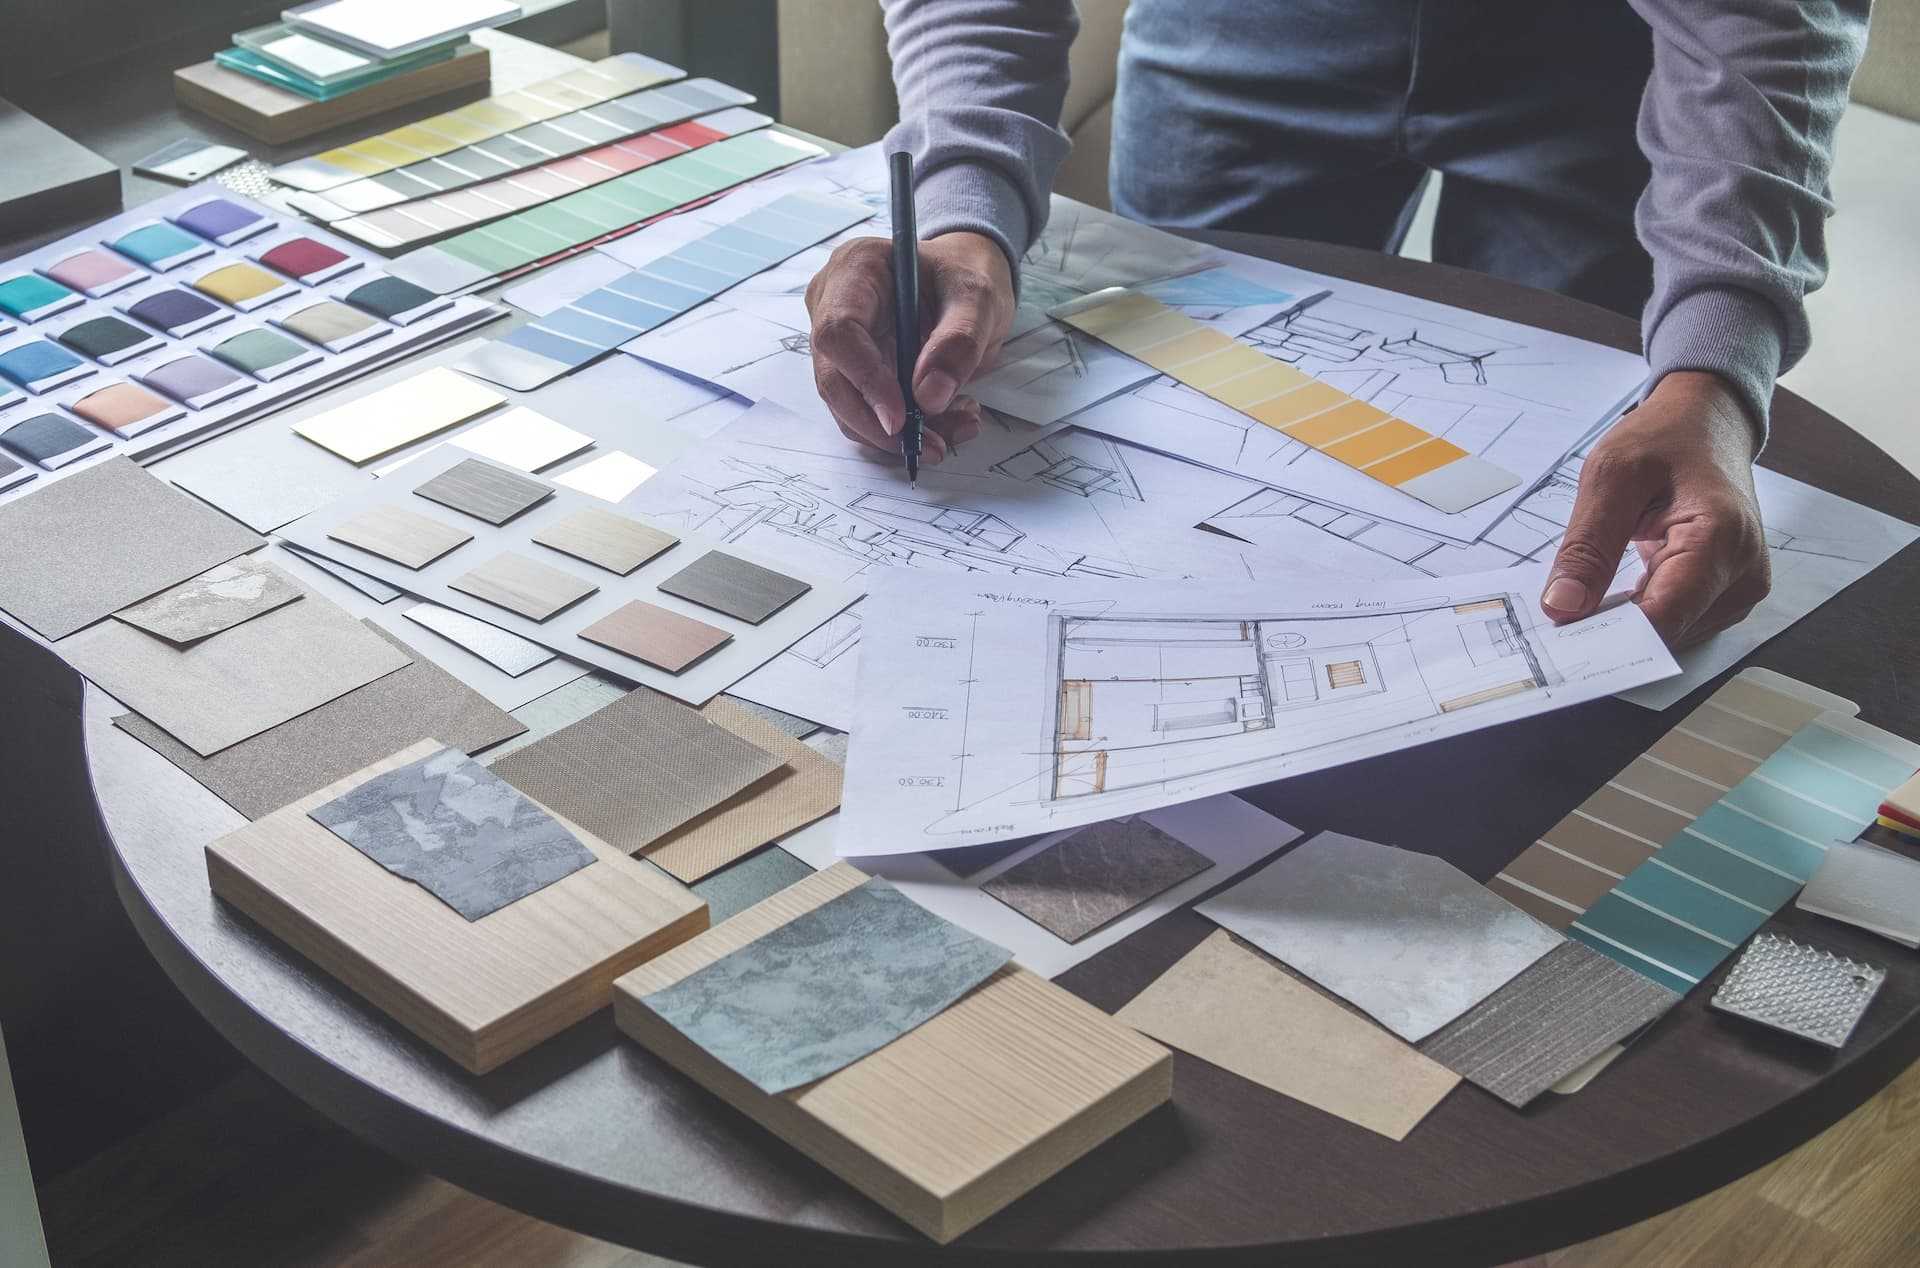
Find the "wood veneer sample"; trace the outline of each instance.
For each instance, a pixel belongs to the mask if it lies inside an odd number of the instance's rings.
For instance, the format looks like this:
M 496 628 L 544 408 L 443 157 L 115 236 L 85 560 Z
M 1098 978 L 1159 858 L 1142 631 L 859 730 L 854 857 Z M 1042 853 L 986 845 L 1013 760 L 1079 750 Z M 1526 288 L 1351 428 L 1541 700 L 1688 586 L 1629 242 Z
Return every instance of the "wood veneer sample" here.
M 679 673 L 733 639 L 731 633 L 642 601 L 634 599 L 579 631 L 579 637 L 670 673 Z
M 810 584 L 720 551 L 710 551 L 658 585 L 661 591 L 753 624 L 758 625 L 811 589 Z
M 470 922 L 419 886 L 388 871 L 308 817 L 309 811 L 377 775 L 423 757 L 441 746 L 430 739 L 403 750 L 212 843 L 205 850 L 213 894 L 233 905 L 467 1070 L 482 1074 L 605 1006 L 613 979 L 707 927 L 707 906 L 688 890 L 559 817 L 597 861 L 481 919 Z
M 1171 1097 L 1172 1061 L 1169 1052 L 1028 970 L 1009 965 L 939 1014 L 877 1051 L 813 1083 L 770 1096 L 699 1048 L 640 1001 L 642 997 L 672 985 L 868 879 L 842 862 L 806 878 L 617 980 L 614 990 L 616 1023 L 638 1042 L 937 1242 L 951 1241 Z
M 680 541 L 676 536 L 626 516 L 595 508 L 587 508 L 540 530 L 531 537 L 535 542 L 622 576 L 627 576 Z
M 539 480 L 479 458 L 467 458 L 418 486 L 412 491 L 418 496 L 472 516 L 494 526 L 505 524 L 553 495 L 553 487 Z
M 434 518 L 390 506 L 374 506 L 328 532 L 330 538 L 415 570 L 424 567 L 472 539 L 472 534 Z
M 535 621 L 543 621 L 596 592 L 598 587 L 572 574 L 509 551 L 448 582 L 450 588 L 501 607 Z

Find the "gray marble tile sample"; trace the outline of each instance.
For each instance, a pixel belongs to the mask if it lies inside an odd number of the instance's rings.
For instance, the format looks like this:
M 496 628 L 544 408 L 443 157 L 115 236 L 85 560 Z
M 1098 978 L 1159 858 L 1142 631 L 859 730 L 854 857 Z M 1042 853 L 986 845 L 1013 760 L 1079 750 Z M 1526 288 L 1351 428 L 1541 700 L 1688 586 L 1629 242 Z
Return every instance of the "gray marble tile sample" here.
M 597 861 L 593 853 L 543 809 L 457 749 L 449 747 L 381 775 L 309 811 L 308 816 L 394 874 L 417 883 L 473 922 Z
M 532 534 L 533 541 L 621 576 L 627 576 L 678 542 L 676 535 L 652 527 L 630 517 L 597 508 L 585 508 Z
M 51 641 L 62 638 L 125 607 L 263 544 L 261 537 L 217 511 L 169 486 L 126 457 L 114 457 L 0 505 L 0 608 Z
M 356 491 L 372 481 L 368 473 L 292 433 L 277 417 L 221 435 L 215 443 L 203 443 L 161 460 L 151 468 L 158 475 L 262 533 L 272 532 L 341 496 Z
M 925 857 L 930 858 L 961 879 L 972 877 L 1032 844 L 1038 837 L 1026 837 L 1013 840 L 926 852 Z M 844 745 L 843 754 L 839 760 L 844 766 Z
M 660 591 L 756 625 L 764 621 L 811 589 L 807 583 L 719 551 L 710 551 L 659 584 Z
M 1565 939 L 1439 858 L 1324 831 L 1199 907 L 1198 911 L 1362 1010 L 1405 1039 L 1416 1043 L 1481 1002 Z
M 813 873 L 814 869 L 776 845 L 770 846 L 725 867 L 690 886 L 695 895 L 708 903 L 710 923 L 717 924 Z
M 407 618 L 486 661 L 504 673 L 517 677 L 553 660 L 555 654 L 538 644 L 461 612 L 432 603 L 418 603 L 403 612 Z
M 1420 1044 L 1420 1052 L 1519 1109 L 1611 1046 L 1660 1017 L 1681 999 L 1677 993 L 1569 938 L 1503 986 Z
M 696 711 L 670 697 L 642 688 L 566 727 L 493 763 L 493 769 L 521 790 L 616 848 L 632 853 L 729 798 L 782 765 L 781 759 L 707 720 Z
M 378 603 L 388 603 L 400 597 L 404 591 L 370 575 L 333 560 L 287 543 L 281 543 L 282 547 L 305 562 L 335 578 Z
M 818 1080 L 874 1052 L 944 1011 L 1010 961 L 1011 953 L 919 907 L 884 880 L 875 878 L 826 902 L 666 988 L 644 997 L 642 1002 L 702 1049 L 771 1095 Z
M 104 621 L 62 645 L 61 652 L 77 671 L 205 758 L 402 668 L 410 659 L 336 605 L 302 586 L 302 599 L 182 648 L 118 621 Z
M 503 608 L 534 621 L 544 621 L 595 593 L 599 587 L 574 575 L 508 550 L 497 555 L 483 564 L 447 582 L 449 588 Z
M 376 505 L 329 530 L 327 537 L 417 571 L 471 540 L 473 534 L 437 519 L 395 507 Z
M 433 739 L 471 753 L 524 734 L 526 726 L 379 626 L 361 623 L 411 661 L 408 666 L 204 759 L 137 713 L 115 718 L 115 724 L 157 751 L 249 819 L 257 819 L 424 739 Z
M 282 570 L 256 556 L 241 556 L 115 613 L 115 618 L 175 644 L 188 644 L 224 631 L 235 625 L 303 598 L 299 584 Z
M 983 883 L 981 889 L 1068 943 L 1073 943 L 1212 865 L 1209 859 L 1143 819 L 1139 818 L 1089 825 Z
M 535 478 L 483 459 L 469 457 L 425 481 L 413 490 L 416 495 L 472 516 L 496 527 L 505 524 L 553 495 L 553 487 Z

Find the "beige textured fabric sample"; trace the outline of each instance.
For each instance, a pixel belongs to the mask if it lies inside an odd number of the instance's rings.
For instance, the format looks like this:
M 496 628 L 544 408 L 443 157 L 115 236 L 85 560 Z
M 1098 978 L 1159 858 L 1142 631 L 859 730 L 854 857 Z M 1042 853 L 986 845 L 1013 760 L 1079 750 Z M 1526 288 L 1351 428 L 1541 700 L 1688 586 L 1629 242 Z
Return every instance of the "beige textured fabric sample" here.
M 699 713 L 709 721 L 778 759 L 781 765 L 727 801 L 660 837 L 644 854 L 647 859 L 689 884 L 839 808 L 844 774 L 842 767 L 723 696 L 712 699 Z
M 1141 1032 L 1263 1086 L 1395 1140 L 1402 1140 L 1452 1089 L 1461 1078 L 1384 1030 L 1315 991 L 1222 931 L 1215 932 L 1114 1015 Z

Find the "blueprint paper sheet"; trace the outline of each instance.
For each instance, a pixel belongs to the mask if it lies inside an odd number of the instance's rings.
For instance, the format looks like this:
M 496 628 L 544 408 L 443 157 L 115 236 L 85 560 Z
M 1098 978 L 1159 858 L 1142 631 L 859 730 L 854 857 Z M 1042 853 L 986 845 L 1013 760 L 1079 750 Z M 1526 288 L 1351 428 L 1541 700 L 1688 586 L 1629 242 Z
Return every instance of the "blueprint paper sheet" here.
M 1626 603 L 1569 626 L 1552 627 L 1536 607 L 1545 569 L 1534 567 L 1439 581 L 1234 583 L 909 576 L 895 569 L 877 576 L 865 606 L 858 694 L 839 838 L 868 853 L 908 853 L 1049 832 L 1304 773 L 1570 705 L 1672 675 L 1678 668 L 1638 608 Z

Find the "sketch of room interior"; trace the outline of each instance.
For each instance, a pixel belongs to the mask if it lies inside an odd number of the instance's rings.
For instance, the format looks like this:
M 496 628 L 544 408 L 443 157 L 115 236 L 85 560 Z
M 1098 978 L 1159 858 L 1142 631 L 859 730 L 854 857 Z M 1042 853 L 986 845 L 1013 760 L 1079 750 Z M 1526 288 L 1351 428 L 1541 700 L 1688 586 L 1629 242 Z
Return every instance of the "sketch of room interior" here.
M 1498 593 L 1484 598 L 1364 613 L 1209 616 L 1053 615 L 1049 620 L 1050 653 L 1055 661 L 1041 784 L 1042 800 L 1062 800 L 1168 782 L 1295 754 L 1550 687 L 1562 680 L 1523 621 L 1519 596 Z

